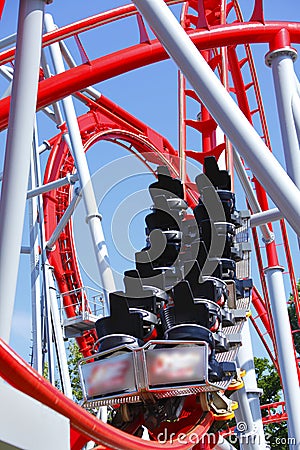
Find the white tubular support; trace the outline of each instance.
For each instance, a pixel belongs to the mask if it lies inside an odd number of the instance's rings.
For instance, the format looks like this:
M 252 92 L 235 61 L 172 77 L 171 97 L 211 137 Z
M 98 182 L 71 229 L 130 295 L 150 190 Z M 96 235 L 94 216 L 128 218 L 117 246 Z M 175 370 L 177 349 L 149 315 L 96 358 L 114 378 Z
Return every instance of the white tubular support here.
M 298 93 L 296 93 L 293 95 L 292 102 L 292 108 L 293 116 L 295 124 L 298 140 L 299 143 L 300 141 L 300 98 Z
M 13 78 L 13 71 L 9 68 L 6 66 L 0 66 L 0 70 L 1 74 L 5 77 L 7 81 L 11 82 Z
M 56 288 L 55 287 L 52 269 L 48 264 L 46 268 L 47 272 L 48 285 L 49 291 L 50 307 L 55 341 L 56 343 L 58 365 L 59 365 L 63 391 L 66 396 L 71 399 L 73 398 L 70 378 L 67 359 L 61 324 L 59 311 L 58 307 L 57 296 Z
M 178 85 L 179 91 L 178 106 L 179 112 L 178 116 L 179 126 L 179 136 L 178 140 L 179 144 L 179 160 L 180 178 L 185 188 L 186 176 L 186 153 L 185 155 L 186 147 L 186 140 L 185 117 L 185 97 L 184 93 L 185 85 L 185 80 L 183 75 L 180 70 L 178 73 Z
M 276 205 L 282 212 L 297 234 L 300 235 L 300 192 L 279 163 L 269 150 L 231 97 L 178 22 L 163 0 L 132 0 L 143 15 L 166 50 L 189 81 L 203 103 L 235 147 L 247 163 L 260 182 L 264 187 Z
M 251 215 L 250 220 L 250 226 L 251 228 L 259 226 L 261 226 L 264 224 L 276 221 L 282 219 L 283 217 L 282 213 L 276 208 L 274 208 L 269 210 L 260 212 L 255 214 Z
M 27 196 L 28 199 L 42 194 L 66 185 L 69 184 L 74 184 L 78 179 L 79 178 L 77 173 L 72 175 L 70 174 L 65 177 L 55 181 L 48 183 L 47 184 L 37 188 L 28 191 Z
M 41 154 L 45 152 L 46 151 L 51 149 L 51 147 L 48 141 L 43 141 L 43 142 L 38 148 L 38 153 Z
M 108 253 L 101 223 L 101 217 L 98 211 L 90 174 L 82 142 L 79 128 L 72 98 L 69 96 L 62 100 L 63 109 L 67 124 L 75 163 L 79 177 L 87 218 L 87 222 L 89 226 L 91 234 L 99 272 L 105 297 L 105 313 L 109 315 L 109 299 L 108 294 L 116 289 L 111 268 L 109 262 Z M 58 42 L 49 46 L 56 73 L 61 73 L 65 71 L 62 57 Z M 55 27 L 51 14 L 45 14 L 45 26 L 47 31 L 52 31 Z
M 287 171 L 287 172 L 298 188 L 300 188 L 300 153 L 297 132 L 295 126 L 292 108 L 292 100 L 294 95 L 297 91 L 296 83 L 294 81 L 295 75 L 293 63 L 297 55 L 296 50 L 285 47 L 269 52 L 266 56 L 266 62 L 272 69 L 279 118 Z
M 282 275 L 283 267 L 270 267 L 265 270 L 271 303 L 271 307 L 277 346 L 279 364 L 282 381 L 288 419 L 288 423 L 289 437 L 296 441 L 290 448 L 296 449 L 300 449 L 300 429 L 299 414 L 300 394 L 298 374 L 298 370 L 295 359 L 294 348 L 287 308 L 284 284 Z
M 0 337 L 7 341 L 9 340 L 16 288 L 19 261 L 27 190 L 36 103 L 41 51 L 41 42 L 45 0 L 22 0 L 20 3 L 18 24 L 17 43 L 15 66 L 15 74 L 13 82 L 9 122 L 5 156 L 3 181 L 0 208 Z
M 243 379 L 245 387 L 245 392 L 250 408 L 253 422 L 256 433 L 256 442 L 258 443 L 261 450 L 267 449 L 265 439 L 259 398 L 262 393 L 262 390 L 258 388 L 257 384 L 255 371 L 253 350 L 249 325 L 249 321 L 247 320 L 244 325 L 242 331 L 242 341 L 243 345 L 239 348 L 238 357 L 238 366 L 247 372 Z M 237 396 L 239 400 L 238 394 Z
M 53 232 L 50 238 L 46 244 L 46 249 L 51 251 L 53 248 L 61 233 L 67 224 L 71 217 L 79 202 L 81 198 L 81 191 L 77 188 L 75 190 L 73 198 L 67 208 L 60 220 L 57 226 Z
M 39 203 L 37 198 L 33 198 L 29 200 L 29 226 L 30 246 L 29 255 L 30 253 L 31 275 L 31 287 L 32 321 L 32 364 L 33 368 L 43 375 L 42 362 L 42 331 L 41 308 L 41 282 L 40 284 L 41 271 L 39 245 L 39 226 L 38 219 L 40 211 L 39 210 Z M 31 159 L 31 164 L 29 182 L 30 187 L 36 187 L 38 177 L 36 171 L 36 167 L 33 154 Z M 32 149 L 35 154 L 35 148 Z
M 17 36 L 17 34 L 12 34 L 0 40 L 0 49 L 2 49 L 4 48 L 12 45 L 15 44 Z
M 256 197 L 247 175 L 246 171 L 242 163 L 239 155 L 235 149 L 233 149 L 233 156 L 234 166 L 237 174 L 242 186 L 247 198 L 250 207 L 253 213 L 261 213 L 261 208 Z M 274 235 L 266 224 L 266 221 L 259 224 L 261 232 L 263 236 L 263 241 L 266 243 L 271 243 L 274 239 Z
M 243 387 L 233 394 L 232 398 L 238 402 L 238 409 L 234 412 L 237 425 L 237 432 L 240 444 L 240 448 L 243 450 L 261 450 L 266 448 L 260 445 L 260 435 L 257 434 L 257 429 L 255 425 L 253 420 L 252 413 L 248 399 L 247 394 L 245 387 Z

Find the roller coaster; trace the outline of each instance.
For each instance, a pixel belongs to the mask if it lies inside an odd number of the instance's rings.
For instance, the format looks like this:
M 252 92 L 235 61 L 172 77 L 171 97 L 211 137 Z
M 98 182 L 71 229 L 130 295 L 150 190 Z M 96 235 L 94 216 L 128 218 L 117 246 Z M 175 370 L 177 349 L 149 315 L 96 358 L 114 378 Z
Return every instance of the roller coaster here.
M 292 302 L 300 328 L 300 304 L 293 259 L 297 259 L 300 231 L 300 85 L 294 69 L 300 37 L 300 22 L 266 21 L 262 0 L 239 5 L 238 0 L 138 0 L 106 10 L 99 4 L 99 13 L 58 28 L 52 11 L 54 3 L 44 0 L 20 0 L 17 32 L 0 40 L 0 70 L 6 90 L 0 101 L 0 128 L 6 135 L 0 209 L 0 377 L 12 386 L 70 421 L 70 449 L 233 449 L 229 436 L 235 432 L 241 449 L 272 449 L 264 434 L 263 424 L 287 420 L 290 448 L 300 448 L 299 403 L 299 359 L 290 325 L 287 306 Z M 132 155 L 152 178 L 148 188 L 152 206 L 145 216 L 144 246 L 135 252 L 118 288 L 109 258 L 108 231 L 102 225 L 107 211 L 101 209 L 87 159 L 88 150 L 107 142 Z M 175 148 L 165 136 L 163 119 L 158 131 L 100 91 L 110 79 L 121 92 L 125 75 L 135 74 L 142 79 L 145 68 L 163 71 L 168 59 L 174 60 L 171 85 L 176 83 L 178 143 Z M 31 265 L 32 345 L 30 363 L 26 363 L 9 345 L 21 252 L 27 254 Z M 253 361 L 254 353 L 249 323 L 281 377 L 284 399 L 274 405 L 261 405 Z M 282 154 L 273 155 L 255 57 L 257 44 L 265 44 L 265 69 L 272 73 L 277 107 L 282 141 Z M 66 345 L 70 338 L 75 338 L 82 356 L 78 365 L 83 401 L 73 401 Z M 101 281 L 89 289 L 77 245 L 89 233 L 94 254 L 89 256 Z M 125 161 L 121 158 L 116 166 L 110 163 L 97 179 L 105 193 L 121 180 Z M 93 44 L 109 38 L 114 37 L 107 53 Z M 75 222 L 80 210 L 85 228 L 78 234 Z M 24 245 L 24 217 L 29 219 L 28 246 Z M 119 222 L 118 234 L 125 236 L 127 224 Z M 1 1 L 2 22 L 9 2 Z

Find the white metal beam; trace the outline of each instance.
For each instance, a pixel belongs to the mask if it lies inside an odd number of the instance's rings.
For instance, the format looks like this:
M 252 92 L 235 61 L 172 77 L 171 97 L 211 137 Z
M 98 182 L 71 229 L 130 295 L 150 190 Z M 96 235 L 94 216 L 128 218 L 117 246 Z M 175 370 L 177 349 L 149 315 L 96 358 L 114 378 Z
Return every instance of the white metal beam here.
M 101 217 L 98 210 L 89 170 L 83 146 L 72 97 L 68 96 L 62 100 L 62 105 L 69 133 L 71 144 L 71 148 L 79 177 L 80 184 L 86 212 L 86 220 L 88 224 L 94 246 L 94 250 L 105 298 L 105 313 L 109 315 L 109 293 L 115 291 L 115 285 L 111 268 L 109 262 L 108 253 L 104 237 L 101 221 Z M 65 70 L 60 48 L 58 42 L 50 45 L 50 51 L 54 67 L 56 73 L 61 73 Z M 51 14 L 45 14 L 45 26 L 47 31 L 52 31 L 55 27 Z
M 29 174 L 30 160 L 35 114 L 40 61 L 43 18 L 45 0 L 21 0 L 19 11 L 15 72 L 13 83 L 7 140 L 6 147 L 0 211 L 0 337 L 7 341 L 9 340 L 16 288 L 19 261 Z

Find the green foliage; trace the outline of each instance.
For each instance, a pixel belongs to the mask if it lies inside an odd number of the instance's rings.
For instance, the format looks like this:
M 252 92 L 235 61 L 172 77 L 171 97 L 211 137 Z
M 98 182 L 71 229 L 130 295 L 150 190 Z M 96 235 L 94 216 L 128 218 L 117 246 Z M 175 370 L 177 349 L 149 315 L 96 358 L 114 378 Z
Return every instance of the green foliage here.
M 282 390 L 281 385 L 280 378 L 275 368 L 271 362 L 266 358 L 260 358 L 254 357 L 255 370 L 258 384 L 259 388 L 263 389 L 263 394 L 261 398 L 261 404 L 266 404 L 276 402 L 282 400 Z
M 288 439 L 287 425 L 285 421 L 280 423 L 275 423 L 269 424 L 264 426 L 265 432 L 265 436 L 266 440 L 269 444 L 271 449 L 284 450 L 289 450 Z
M 49 371 L 48 364 L 47 360 L 44 365 L 43 373 L 43 377 L 46 379 L 48 379 Z
M 261 404 L 268 404 L 280 401 L 282 400 L 282 389 L 279 375 L 271 362 L 266 358 L 259 358 L 255 357 L 254 361 L 258 387 L 264 390 L 261 399 Z M 266 439 L 269 442 L 272 449 L 284 450 L 289 448 L 285 442 L 287 442 L 287 426 L 286 422 L 280 422 L 282 423 L 269 424 L 264 427 Z M 267 412 L 263 410 L 261 415 L 266 416 Z
M 78 361 L 82 358 L 82 354 L 81 354 L 78 346 L 75 340 L 70 340 L 68 347 L 68 363 L 71 383 L 73 396 L 74 400 L 78 402 L 82 400 L 83 396 L 82 397 L 82 392 L 79 375 L 78 368 Z
M 70 340 L 68 346 L 67 350 L 68 364 L 71 384 L 73 397 L 74 401 L 78 402 L 82 400 L 83 398 L 78 369 L 78 361 L 82 358 L 82 354 L 81 354 L 78 346 L 75 340 Z M 44 378 L 49 379 L 49 366 L 47 361 L 45 361 L 43 373 Z M 55 386 L 61 390 L 61 386 L 60 379 L 55 379 Z M 57 366 L 55 371 L 58 372 Z
M 293 296 L 291 294 L 290 299 L 290 304 L 288 308 L 288 311 L 292 330 L 299 330 L 300 327 L 299 327 L 297 319 L 296 310 Z M 298 356 L 300 356 L 300 332 L 296 332 L 298 333 L 293 333 L 294 342 L 296 350 Z M 300 296 L 300 279 L 297 284 L 298 292 Z

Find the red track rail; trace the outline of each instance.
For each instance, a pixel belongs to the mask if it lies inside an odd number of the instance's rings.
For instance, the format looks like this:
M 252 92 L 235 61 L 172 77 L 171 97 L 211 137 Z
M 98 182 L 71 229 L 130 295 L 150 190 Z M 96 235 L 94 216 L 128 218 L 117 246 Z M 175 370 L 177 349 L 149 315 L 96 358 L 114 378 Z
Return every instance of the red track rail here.
M 223 23 L 225 11 L 219 6 L 225 2 L 203 0 L 203 2 L 190 1 L 189 5 L 198 12 L 198 16 L 189 17 L 190 23 L 202 28 L 186 30 L 199 50 L 216 49 L 223 46 L 227 46 L 233 81 L 239 105 L 251 122 L 254 112 L 249 107 L 246 93 L 250 86 L 245 84 L 241 75 L 242 61 L 238 60 L 234 47 L 241 44 L 258 43 L 271 43 L 278 32 L 283 28 L 287 30 L 293 43 L 300 43 L 300 23 L 254 21 L 259 15 L 259 7 L 250 22 L 242 23 L 240 17 L 238 23 L 228 24 Z M 78 119 L 86 150 L 95 142 L 102 139 L 113 140 L 118 143 L 129 142 L 147 165 L 147 160 L 169 165 L 173 175 L 178 176 L 178 155 L 167 140 L 103 96 L 96 103 L 86 98 L 86 104 L 92 110 Z M 85 436 L 112 448 L 159 448 L 156 444 L 144 442 L 101 423 L 66 398 L 30 368 L 0 340 L 0 375 L 15 386 L 70 418 L 73 429 Z M 61 99 L 67 95 L 75 93 L 91 85 L 144 66 L 165 60 L 168 56 L 158 41 L 144 42 L 70 69 L 63 73 L 41 81 L 39 87 L 37 106 L 38 110 Z M 49 254 L 50 261 L 54 266 L 57 279 L 61 292 L 66 292 L 82 285 L 73 240 L 71 224 L 65 228 L 57 249 Z M 137 14 L 133 5 L 127 5 L 67 26 L 45 35 L 43 41 L 44 46 L 105 24 Z M 68 149 L 62 139 L 63 130 L 60 134 L 51 140 L 52 151 L 48 161 L 44 182 L 55 180 L 73 171 L 73 161 Z M 46 239 L 50 236 L 69 202 L 70 186 L 45 195 L 45 213 Z M 266 289 L 264 301 L 258 294 L 253 299 L 263 316 L 265 327 L 273 339 L 272 325 Z M 10 98 L 0 100 L 0 131 L 7 127 Z M 84 356 L 89 354 L 94 338 L 93 332 L 82 337 L 79 343 Z M 208 414 L 193 431 L 201 435 L 208 430 L 213 421 L 212 415 Z M 278 264 L 274 243 L 267 246 L 268 265 Z M 14 48 L 0 53 L 1 65 L 14 59 Z M 268 209 L 266 193 L 256 183 L 257 193 L 263 209 Z M 293 292 L 295 289 L 295 279 L 284 228 L 283 230 L 287 251 L 287 258 L 292 278 Z M 268 145 L 267 127 L 261 115 L 263 135 Z M 191 206 L 195 201 L 195 194 L 188 188 L 188 200 Z M 258 112 L 262 113 L 262 105 L 256 89 L 258 104 Z M 177 442 L 171 448 L 186 448 Z M 170 5 L 182 2 L 173 0 L 165 2 Z M 72 304 L 72 298 L 65 297 L 66 304 Z M 247 62 L 251 67 L 251 59 L 248 52 Z M 211 136 L 206 136 L 206 141 L 212 143 Z M 250 68 L 253 78 L 256 70 Z M 237 3 L 232 1 L 231 7 Z M 259 251 L 256 256 L 260 259 Z
M 40 82 L 37 106 L 37 111 L 65 97 L 83 89 L 91 85 L 153 63 L 168 59 L 168 55 L 157 40 L 153 40 L 150 44 L 143 43 L 124 49 L 89 62 L 89 64 L 83 64 L 67 71 Z M 204 30 L 197 30 L 189 32 L 189 36 L 198 48 L 200 50 L 222 46 L 238 45 L 248 43 L 259 43 L 263 42 L 270 43 L 281 29 L 284 28 L 290 33 L 291 42 L 296 43 L 300 43 L 300 23 L 276 22 L 269 22 L 263 25 L 258 23 L 248 23 L 232 24 L 221 27 L 211 27 L 210 31 Z M 6 128 L 8 123 L 8 118 L 10 98 L 6 98 L 0 101 L 0 131 Z M 0 64 L 8 61 L 0 59 Z
M 190 442 L 183 444 L 179 441 L 175 439 L 171 445 L 145 441 L 130 435 L 100 421 L 71 400 L 66 397 L 13 351 L 7 344 L 0 339 L 0 376 L 15 388 L 37 400 L 71 420 L 70 421 L 71 428 L 86 437 L 86 441 L 93 440 L 106 446 L 111 449 L 138 450 L 142 448 L 153 450 L 161 449 L 168 450 L 182 450 L 191 448 Z M 194 434 L 200 437 L 207 432 L 213 422 L 213 415 L 209 412 L 200 423 L 187 432 L 186 438 L 188 442 L 189 434 Z

